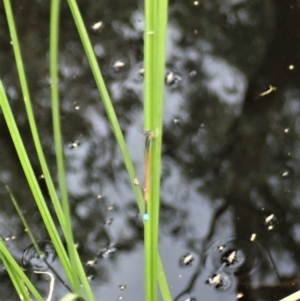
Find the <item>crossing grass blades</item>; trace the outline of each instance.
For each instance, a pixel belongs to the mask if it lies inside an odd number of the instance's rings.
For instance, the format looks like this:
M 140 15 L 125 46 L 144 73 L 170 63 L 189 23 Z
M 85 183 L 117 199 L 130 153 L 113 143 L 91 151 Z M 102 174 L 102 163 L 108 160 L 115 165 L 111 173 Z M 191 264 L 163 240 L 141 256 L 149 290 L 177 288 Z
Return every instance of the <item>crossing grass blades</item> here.
M 59 278 L 51 268 L 52 259 L 47 256 L 49 251 L 52 247 L 62 266 L 67 280 L 64 284 L 69 292 L 59 301 L 84 300 L 93 301 L 95 299 L 77 251 L 71 226 L 71 220 L 64 164 L 63 143 L 61 136 L 58 65 L 60 0 L 51 0 L 50 33 L 50 64 L 51 98 L 54 138 L 57 166 L 57 177 L 61 200 L 57 194 L 57 189 L 54 185 L 43 151 L 33 110 L 18 37 L 10 0 L 3 0 L 13 50 L 21 87 L 26 112 L 36 151 L 54 209 L 56 216 L 51 215 L 36 178 L 27 152 L 21 136 L 4 87 L 0 77 L 0 106 L 29 186 L 49 236 L 49 241 L 37 242 L 32 232 L 28 226 L 9 187 L 7 189 L 25 227 L 28 231 L 32 244 L 27 250 L 25 255 L 35 254 L 36 260 L 40 260 L 47 265 L 42 268 L 32 267 L 35 273 L 46 273 L 50 278 L 47 301 L 51 301 L 55 285 L 54 277 Z M 167 22 L 167 0 L 145 0 L 145 56 L 144 60 L 145 68 L 145 132 L 154 133 L 146 151 L 147 155 L 147 192 L 143 194 L 142 187 L 133 184 L 136 177 L 135 169 L 129 155 L 128 149 L 95 56 L 86 28 L 75 0 L 67 0 L 74 19 L 74 26 L 76 26 L 100 95 L 107 113 L 113 132 L 120 148 L 137 201 L 142 216 L 147 216 L 144 220 L 145 236 L 145 271 L 146 301 L 157 301 L 157 284 L 158 282 L 164 301 L 172 300 L 158 250 L 159 206 L 161 153 L 165 56 L 165 42 Z M 20 300 L 29 301 L 33 299 L 40 301 L 44 299 L 11 254 L 4 241 L 0 238 L 0 259 L 10 277 Z M 58 228 L 61 230 L 62 236 L 59 235 Z M 66 248 L 62 242 L 66 241 Z M 145 212 L 145 202 L 147 207 Z

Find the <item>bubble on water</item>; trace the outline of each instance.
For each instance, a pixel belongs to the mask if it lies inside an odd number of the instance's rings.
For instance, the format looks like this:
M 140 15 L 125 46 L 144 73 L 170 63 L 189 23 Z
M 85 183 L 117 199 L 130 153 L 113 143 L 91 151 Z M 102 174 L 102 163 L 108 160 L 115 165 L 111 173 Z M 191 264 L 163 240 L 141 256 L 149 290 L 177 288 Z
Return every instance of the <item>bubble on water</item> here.
M 225 272 L 238 274 L 240 275 L 253 273 L 259 266 L 261 257 L 260 250 L 256 242 L 255 241 L 236 239 L 238 238 L 228 238 L 230 239 L 217 241 L 211 244 L 205 252 L 205 262 L 209 269 L 216 270 L 222 269 Z
M 57 256 L 53 245 L 49 240 L 43 240 L 38 242 L 37 243 L 37 244 L 41 252 L 41 253 L 40 257 L 39 255 L 33 244 L 30 245 L 24 250 L 22 258 L 22 265 L 24 269 L 27 269 L 35 271 L 45 271 L 48 269 L 49 265 L 53 263 Z
M 182 267 L 191 266 L 191 265 L 194 260 L 194 258 L 192 254 L 188 253 L 184 255 L 180 258 L 179 263 L 180 267 Z
M 230 288 L 233 282 L 232 275 L 230 275 L 223 271 L 219 271 L 215 273 L 208 277 L 205 283 L 214 287 L 219 290 L 226 290 Z

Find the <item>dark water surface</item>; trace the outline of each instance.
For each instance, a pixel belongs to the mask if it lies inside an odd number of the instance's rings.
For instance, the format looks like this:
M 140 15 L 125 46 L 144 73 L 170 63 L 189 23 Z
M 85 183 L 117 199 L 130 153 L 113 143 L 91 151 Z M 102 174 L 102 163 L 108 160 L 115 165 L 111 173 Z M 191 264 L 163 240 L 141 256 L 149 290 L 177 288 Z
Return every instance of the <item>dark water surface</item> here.
M 300 241 L 300 138 L 300 1 L 280 0 L 264 1 L 222 0 L 185 1 L 170 1 L 167 49 L 167 70 L 169 82 L 166 86 L 165 101 L 160 250 L 174 300 L 223 301 L 240 299 L 250 301 L 279 300 L 299 289 Z M 65 2 L 62 8 L 60 46 L 60 88 L 62 103 L 62 122 L 66 156 L 68 184 L 72 206 L 73 226 L 82 261 L 87 262 L 98 256 L 98 262 L 86 264 L 87 275 L 93 276 L 92 285 L 97 300 L 144 300 L 143 261 L 143 230 L 132 189 L 85 56 L 68 6 Z M 101 21 L 100 31 L 90 31 L 92 41 L 141 182 L 143 173 L 143 79 L 139 72 L 143 65 L 143 5 L 135 0 L 91 1 L 78 1 L 86 24 L 90 26 Z M 14 11 L 37 122 L 49 165 L 55 175 L 55 156 L 52 135 L 48 56 L 49 28 L 49 1 L 23 1 L 14 1 Z M 2 115 L 0 119 L 0 180 L 10 185 L 38 239 L 46 239 L 47 235 L 25 180 Z M 4 83 L 37 176 L 41 174 L 29 130 L 2 4 L 0 4 L 0 76 Z M 30 243 L 3 185 L 0 185 L 0 234 L 4 237 L 17 236 L 6 243 L 20 263 L 23 251 Z M 0 273 L 1 287 L 0 300 L 18 300 L 4 270 Z M 43 277 L 32 276 L 40 289 L 47 295 L 48 283 Z M 66 294 L 66 289 L 57 282 L 55 292 L 56 298 Z M 46 197 L 47 193 L 44 182 L 39 180 Z M 54 267 L 61 273 L 58 262 Z

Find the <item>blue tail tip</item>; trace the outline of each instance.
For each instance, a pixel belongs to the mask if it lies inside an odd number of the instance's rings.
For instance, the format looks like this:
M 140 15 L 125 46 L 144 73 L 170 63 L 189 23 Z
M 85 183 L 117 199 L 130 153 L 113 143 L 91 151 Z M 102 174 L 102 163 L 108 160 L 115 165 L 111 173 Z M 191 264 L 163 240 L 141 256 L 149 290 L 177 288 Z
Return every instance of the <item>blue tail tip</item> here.
M 149 220 L 149 214 L 147 213 L 145 213 L 143 217 L 145 221 Z

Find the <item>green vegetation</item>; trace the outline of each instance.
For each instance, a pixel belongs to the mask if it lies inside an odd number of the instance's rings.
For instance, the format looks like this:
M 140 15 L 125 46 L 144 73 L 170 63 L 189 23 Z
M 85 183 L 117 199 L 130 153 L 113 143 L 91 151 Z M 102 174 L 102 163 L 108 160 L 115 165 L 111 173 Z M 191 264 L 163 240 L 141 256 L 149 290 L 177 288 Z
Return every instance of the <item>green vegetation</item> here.
M 145 211 L 145 196 L 149 219 L 145 218 L 145 269 L 146 301 L 157 301 L 157 281 L 159 284 L 164 301 L 172 300 L 158 251 L 160 180 L 163 104 L 165 61 L 165 42 L 167 22 L 167 1 L 145 0 L 145 18 L 146 22 L 145 35 L 145 129 L 149 138 L 146 153 L 148 161 L 145 177 L 147 184 L 144 193 L 139 185 L 135 185 L 136 173 L 122 132 L 94 53 L 93 48 L 79 10 L 75 0 L 67 0 L 76 25 L 100 95 L 107 113 L 113 132 L 120 148 L 137 201 L 142 216 Z M 51 0 L 50 41 L 50 69 L 52 110 L 54 137 L 57 165 L 57 175 L 61 200 L 59 198 L 51 176 L 42 147 L 33 110 L 18 38 L 10 0 L 3 0 L 11 38 L 26 111 L 36 151 L 56 215 L 51 215 L 41 191 L 20 134 L 8 99 L 1 81 L 0 82 L 0 106 L 24 172 L 47 231 L 59 258 L 73 293 L 65 296 L 61 301 L 74 300 L 79 296 L 90 301 L 94 300 L 93 295 L 75 246 L 72 230 L 64 163 L 63 144 L 61 136 L 58 66 L 58 51 L 60 0 Z M 37 300 L 43 299 L 11 255 L 4 242 L 0 239 L 0 259 L 3 263 L 21 300 L 31 300 L 31 295 Z M 21 212 L 13 195 L 8 188 L 12 200 L 25 226 L 38 253 L 42 258 L 42 254 Z M 62 241 L 66 241 L 68 248 L 64 247 Z M 55 224 L 54 220 L 58 220 L 59 225 Z M 57 228 L 62 231 L 62 238 Z M 50 288 L 49 299 L 52 292 Z

